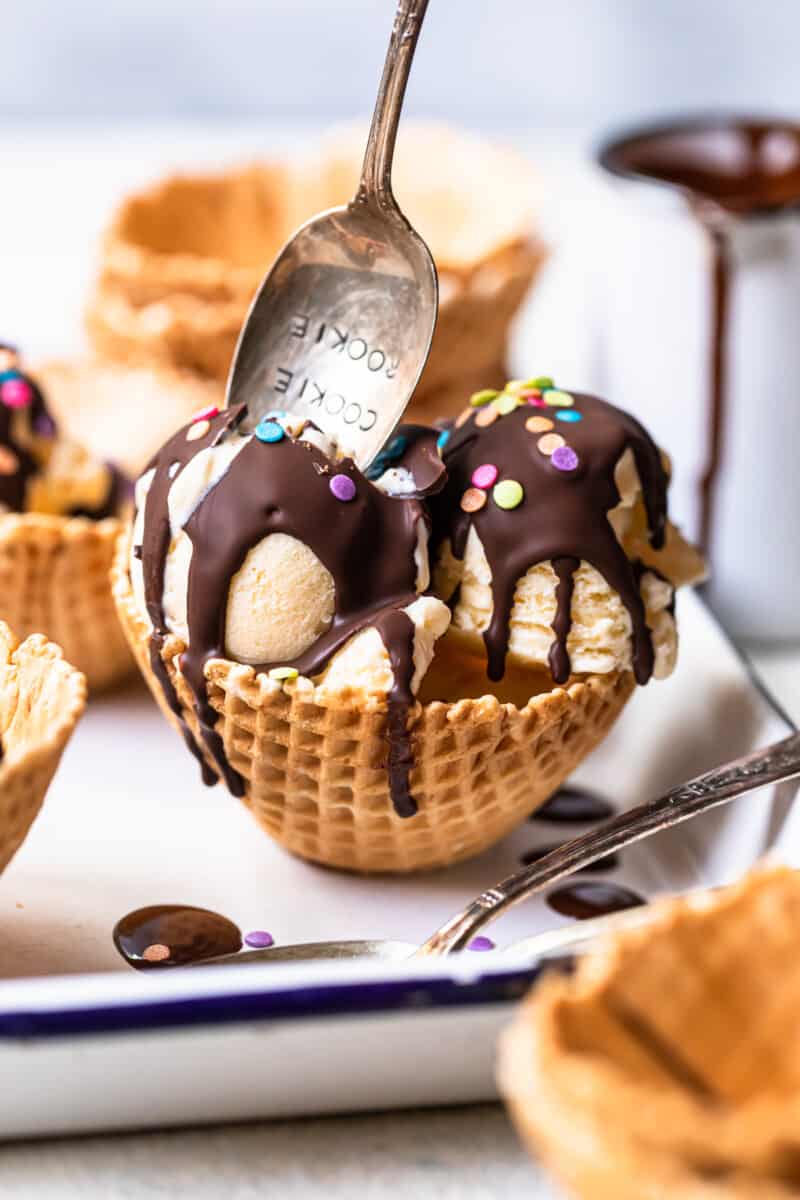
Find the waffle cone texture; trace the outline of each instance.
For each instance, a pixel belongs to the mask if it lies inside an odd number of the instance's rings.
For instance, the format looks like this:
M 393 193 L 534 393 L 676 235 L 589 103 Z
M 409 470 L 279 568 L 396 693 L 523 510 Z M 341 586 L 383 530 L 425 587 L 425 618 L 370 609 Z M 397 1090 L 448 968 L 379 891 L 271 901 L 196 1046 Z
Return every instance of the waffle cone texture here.
M 84 677 L 65 661 L 60 648 L 39 635 L 30 636 L 20 645 L 5 623 L 0 622 L 0 732 L 4 754 L 0 762 L 0 872 L 6 867 L 24 840 L 41 806 L 64 749 L 85 706 L 86 688 Z
M 756 872 L 739 885 L 708 897 L 657 905 L 652 923 L 620 934 L 582 964 L 574 977 L 546 979 L 525 1003 L 500 1044 L 500 1086 L 523 1138 L 552 1170 L 571 1195 L 596 1200 L 788 1200 L 800 1190 L 800 878 L 795 870 L 775 868 Z
M 266 268 L 295 229 L 316 213 L 348 201 L 355 191 L 363 144 L 361 131 L 332 139 L 306 163 L 269 162 L 215 174 L 173 176 L 125 199 L 104 237 L 99 278 L 85 314 L 92 345 L 101 356 L 128 363 L 184 368 L 224 382 L 245 315 Z M 439 315 L 431 353 L 408 416 L 421 420 L 429 412 L 455 415 L 468 392 L 506 378 L 505 361 L 509 325 L 547 255 L 543 244 L 533 231 L 530 203 L 537 184 L 524 158 L 442 128 L 406 126 L 395 170 L 396 193 L 430 246 L 440 275 Z M 490 214 L 472 189 L 470 181 L 492 178 L 494 198 Z
M 112 686 L 132 672 L 133 661 L 118 621 L 109 584 L 109 575 L 122 523 L 114 517 L 99 521 L 32 513 L 20 514 L 0 514 L 0 617 L 23 637 L 37 632 L 45 634 L 61 647 L 66 659 L 84 674 L 91 690 L 102 690 Z
M 507 834 L 550 796 L 587 753 L 605 737 L 635 686 L 629 674 L 592 678 L 533 697 L 521 709 L 491 696 L 415 704 L 409 717 L 415 766 L 410 785 L 420 811 L 412 818 L 399 818 L 393 810 L 387 782 L 387 715 L 385 699 L 353 691 L 324 696 L 307 680 L 279 688 L 263 674 L 226 660 L 212 660 L 205 669 L 210 701 L 220 717 L 217 726 L 231 764 L 245 779 L 245 801 L 263 830 L 292 853 L 318 863 L 358 872 L 408 872 L 441 867 L 476 855 Z M 113 588 L 120 619 L 138 663 L 165 716 L 175 725 L 149 663 L 149 626 L 135 603 L 126 564 L 127 539 L 122 538 L 113 574 Z M 170 636 L 162 655 L 190 728 L 197 731 L 192 696 L 179 668 L 183 642 Z

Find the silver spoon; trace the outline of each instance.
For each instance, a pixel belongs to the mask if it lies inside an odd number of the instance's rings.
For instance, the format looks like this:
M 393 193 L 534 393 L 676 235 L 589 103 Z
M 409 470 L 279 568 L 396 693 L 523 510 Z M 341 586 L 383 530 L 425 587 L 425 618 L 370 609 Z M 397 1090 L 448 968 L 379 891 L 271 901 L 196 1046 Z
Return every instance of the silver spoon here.
M 800 776 L 800 733 L 795 732 L 784 740 L 703 773 L 657 798 L 634 808 L 569 841 L 534 863 L 485 891 L 439 929 L 421 946 L 395 941 L 334 941 L 283 946 L 208 959 L 193 966 L 368 957 L 402 959 L 414 956 L 440 956 L 465 949 L 476 934 L 499 915 L 548 886 L 625 847 L 750 792 Z M 647 919 L 647 907 L 643 907 L 536 935 L 505 949 L 503 953 L 533 959 L 590 943 L 592 938 L 620 925 L 638 924 Z
M 357 194 L 348 205 L 320 214 L 301 227 L 281 251 L 257 292 L 243 327 L 233 359 L 227 390 L 227 404 L 248 403 L 248 429 L 272 409 L 312 419 L 365 469 L 391 435 L 409 400 L 428 358 L 437 314 L 438 280 L 431 253 L 399 209 L 391 189 L 391 169 L 399 118 L 410 68 L 428 0 L 399 0 L 369 135 Z

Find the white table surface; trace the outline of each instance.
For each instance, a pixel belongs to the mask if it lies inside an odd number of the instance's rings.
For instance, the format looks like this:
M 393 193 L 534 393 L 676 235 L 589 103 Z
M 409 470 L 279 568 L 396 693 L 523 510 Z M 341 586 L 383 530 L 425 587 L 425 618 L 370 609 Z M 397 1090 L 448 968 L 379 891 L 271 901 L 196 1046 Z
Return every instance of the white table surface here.
M 0 1153 L 0 1194 L 23 1200 L 124 1197 L 131 1200 L 190 1195 L 196 1200 L 315 1197 L 372 1200 L 394 1197 L 470 1200 L 552 1196 L 547 1182 L 522 1150 L 501 1108 L 489 1106 L 148 1134 L 125 1135 L 7 1146 Z M 174 164 L 215 163 L 249 156 L 294 139 L 291 132 L 260 128 L 195 127 L 187 129 L 157 127 L 107 131 L 0 130 L 5 181 L 0 198 L 0 336 L 19 341 L 35 355 L 72 352 L 81 343 L 81 307 L 90 275 L 96 237 L 114 202 L 124 190 Z M 752 651 L 752 662 L 792 716 L 800 722 L 800 649 L 759 649 Z M 549 138 L 532 148 L 547 158 L 549 172 L 561 170 L 575 180 L 576 143 Z M 568 221 L 569 202 L 561 216 Z

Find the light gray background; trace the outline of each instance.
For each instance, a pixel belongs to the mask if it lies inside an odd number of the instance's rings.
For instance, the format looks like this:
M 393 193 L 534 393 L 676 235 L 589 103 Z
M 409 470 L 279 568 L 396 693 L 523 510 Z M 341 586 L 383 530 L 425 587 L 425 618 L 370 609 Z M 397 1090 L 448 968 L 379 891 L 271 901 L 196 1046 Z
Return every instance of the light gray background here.
M 95 120 L 202 117 L 349 118 L 369 108 L 396 0 L 0 0 L 0 119 Z M 565 125 L 598 126 L 660 112 L 717 105 L 795 110 L 800 106 L 797 65 L 800 48 L 799 0 L 432 0 L 411 86 L 409 109 L 421 115 L 445 117 L 488 129 Z

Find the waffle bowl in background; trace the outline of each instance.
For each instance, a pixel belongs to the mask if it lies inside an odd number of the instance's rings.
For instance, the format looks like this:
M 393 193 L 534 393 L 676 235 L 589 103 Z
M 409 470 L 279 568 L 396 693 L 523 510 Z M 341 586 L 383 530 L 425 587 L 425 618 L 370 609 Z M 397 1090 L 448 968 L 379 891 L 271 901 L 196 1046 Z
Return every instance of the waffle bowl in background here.
M 4 870 L 24 840 L 41 806 L 64 749 L 85 707 L 86 687 L 84 677 L 64 659 L 60 648 L 39 635 L 29 637 L 20 646 L 6 623 L 0 621 L 0 735 L 3 753 L 0 762 L 0 871 Z
M 245 802 L 264 831 L 288 850 L 303 858 L 353 872 L 403 873 L 441 867 L 472 857 L 499 840 L 546 800 L 608 732 L 636 686 L 630 673 L 585 677 L 559 689 L 538 671 L 510 671 L 495 695 L 486 693 L 485 666 L 458 651 L 451 661 L 445 638 L 408 718 L 414 761 L 410 786 L 419 809 L 415 816 L 403 819 L 392 810 L 386 766 L 388 718 L 386 701 L 353 689 L 330 696 L 303 678 L 280 686 L 252 669 L 223 659 L 212 660 L 206 668 L 210 703 L 220 715 L 217 725 L 229 762 L 245 780 Z M 137 662 L 164 714 L 177 727 L 150 664 L 150 627 L 136 606 L 128 570 L 128 548 L 123 537 L 113 571 L 113 587 L 119 615 Z M 182 715 L 194 734 L 198 733 L 192 694 L 179 668 L 183 642 L 171 635 L 163 647 L 162 659 L 179 700 Z
M 800 1042 L 796 1035 L 800 998 L 800 877 L 794 870 L 776 868 L 756 871 L 734 888 L 658 905 L 646 926 L 619 933 L 581 964 L 575 976 L 546 979 L 528 998 L 502 1039 L 499 1074 L 501 1088 L 524 1139 L 575 1197 L 593 1200 L 785 1200 L 797 1194 L 800 1177 Z
M 312 156 L 290 164 L 266 163 L 223 173 L 174 176 L 124 200 L 104 238 L 99 277 L 87 310 L 87 325 L 94 348 L 102 356 L 129 364 L 170 365 L 223 381 L 251 298 L 277 252 L 296 227 L 319 211 L 350 200 L 355 190 L 364 142 L 361 129 L 330 136 Z M 394 171 L 395 190 L 401 204 L 432 250 L 441 279 L 439 319 L 430 357 L 409 412 L 413 420 L 457 413 L 466 395 L 477 387 L 500 384 L 507 376 L 505 361 L 510 324 L 546 256 L 531 214 L 537 179 L 524 157 L 443 126 L 404 125 Z

